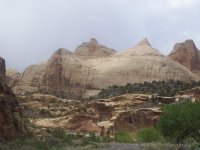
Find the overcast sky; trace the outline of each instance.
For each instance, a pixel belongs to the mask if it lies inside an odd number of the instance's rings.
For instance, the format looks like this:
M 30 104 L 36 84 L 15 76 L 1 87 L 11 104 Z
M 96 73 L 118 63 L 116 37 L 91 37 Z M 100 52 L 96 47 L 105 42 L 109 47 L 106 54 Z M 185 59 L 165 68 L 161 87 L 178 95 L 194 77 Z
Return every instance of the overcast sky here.
M 93 37 L 94 37 L 101 43 L 111 48 L 118 50 L 122 50 L 133 46 L 139 41 L 145 37 L 147 37 L 154 48 L 159 49 L 162 53 L 167 54 L 171 51 L 175 43 L 183 41 L 187 39 L 193 39 L 198 47 L 200 47 L 200 0 L 0 0 L 0 55 L 6 59 L 7 68 L 15 68 L 20 71 L 21 71 L 30 64 L 34 64 L 48 59 L 57 48 L 65 48 L 74 51 L 77 46 Z

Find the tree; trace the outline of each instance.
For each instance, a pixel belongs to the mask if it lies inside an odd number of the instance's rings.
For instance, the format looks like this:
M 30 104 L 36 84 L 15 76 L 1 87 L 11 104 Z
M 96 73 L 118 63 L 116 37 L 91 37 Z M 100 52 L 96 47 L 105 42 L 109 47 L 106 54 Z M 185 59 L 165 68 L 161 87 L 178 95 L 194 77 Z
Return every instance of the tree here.
M 191 101 L 187 101 L 177 104 L 171 104 L 164 106 L 163 111 L 157 125 L 158 128 L 164 136 L 176 140 L 176 142 L 180 142 L 187 138 L 191 137 L 195 139 L 196 141 L 200 142 L 200 102 L 198 102 L 192 103 Z

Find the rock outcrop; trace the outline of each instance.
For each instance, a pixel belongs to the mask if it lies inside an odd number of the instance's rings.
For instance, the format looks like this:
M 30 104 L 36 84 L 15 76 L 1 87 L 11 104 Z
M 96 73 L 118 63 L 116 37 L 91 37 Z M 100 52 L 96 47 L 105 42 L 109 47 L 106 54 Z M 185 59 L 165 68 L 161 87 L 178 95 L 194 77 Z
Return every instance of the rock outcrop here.
M 185 42 L 181 43 L 179 43 L 175 44 L 173 51 L 169 54 L 169 58 L 170 58 L 175 61 L 179 63 L 184 66 L 190 70 L 194 72 L 196 71 L 200 71 L 200 52 L 197 48 L 193 40 L 186 40 Z
M 26 115 L 29 116 L 33 127 L 36 127 L 33 130 L 36 135 L 42 133 L 37 130 L 44 130 L 47 128 L 57 128 L 59 127 L 71 132 L 88 133 L 94 132 L 98 135 L 113 136 L 116 131 L 135 133 L 139 129 L 144 127 L 155 126 L 161 112 L 160 108 L 163 104 L 168 103 L 174 103 L 176 98 L 169 98 L 157 97 L 156 95 L 136 94 L 128 94 L 115 97 L 107 99 L 101 99 L 94 101 L 89 101 L 85 100 L 81 102 L 77 100 L 67 100 L 53 96 L 46 95 L 42 94 L 34 94 L 30 96 L 25 96 L 21 97 L 22 104 L 25 109 Z
M 132 48 L 121 52 L 116 52 L 113 50 L 101 45 L 94 39 L 83 44 L 76 49 L 75 54 L 65 49 L 60 49 L 55 52 L 47 62 L 30 66 L 24 72 L 18 86 L 14 88 L 15 93 L 23 93 L 23 89 L 26 91 L 32 92 L 36 91 L 56 95 L 62 97 L 66 97 L 83 96 L 87 93 L 94 93 L 87 91 L 95 91 L 106 88 L 115 84 L 118 85 L 124 85 L 128 83 L 141 83 L 145 81 L 162 80 L 171 80 L 169 79 L 177 80 L 190 81 L 194 80 L 193 74 L 188 69 L 164 56 L 157 50 L 151 47 L 151 46 L 147 39 L 140 42 Z
M 0 60 L 0 74 L 1 78 L 0 85 L 0 138 L 4 138 L 3 139 L 8 141 L 18 137 L 24 135 L 25 131 L 25 130 L 22 117 L 22 112 L 17 99 L 13 93 L 10 89 L 5 83 L 5 61 L 1 59 Z

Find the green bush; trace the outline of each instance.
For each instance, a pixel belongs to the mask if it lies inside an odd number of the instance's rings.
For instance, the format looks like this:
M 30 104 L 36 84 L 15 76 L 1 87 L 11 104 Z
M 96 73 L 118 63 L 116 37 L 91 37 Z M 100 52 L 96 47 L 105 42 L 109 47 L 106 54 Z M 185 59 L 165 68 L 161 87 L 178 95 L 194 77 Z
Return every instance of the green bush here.
M 114 139 L 116 142 L 123 143 L 133 143 L 133 139 L 131 135 L 129 133 L 121 132 L 116 132 L 114 135 Z
M 149 128 L 145 128 L 139 129 L 136 133 L 136 141 L 140 143 L 145 143 L 156 142 L 162 139 L 162 137 L 160 133 L 157 129 L 150 127 Z
M 197 102 L 193 103 L 190 101 L 185 101 L 187 102 L 181 102 L 183 103 L 165 105 L 163 109 L 163 112 L 160 117 L 159 121 L 157 125 L 158 128 L 164 136 L 175 141 L 176 142 L 182 142 L 184 139 L 189 138 L 193 138 L 197 141 L 200 142 L 200 102 Z

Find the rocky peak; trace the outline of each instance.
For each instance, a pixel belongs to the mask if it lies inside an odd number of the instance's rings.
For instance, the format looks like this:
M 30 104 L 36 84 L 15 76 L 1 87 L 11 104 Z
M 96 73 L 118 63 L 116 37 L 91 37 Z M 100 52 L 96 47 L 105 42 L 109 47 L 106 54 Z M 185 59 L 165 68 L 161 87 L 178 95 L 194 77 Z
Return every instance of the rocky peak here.
M 173 53 L 177 51 L 181 51 L 179 50 L 183 51 L 192 52 L 198 51 L 195 44 L 193 40 L 189 39 L 190 40 L 186 40 L 185 42 L 180 43 L 176 43 L 172 52 L 170 53 Z
M 91 38 L 89 42 L 90 43 L 94 44 L 98 44 L 98 42 L 95 38 Z
M 123 52 L 122 51 L 122 55 L 127 56 L 148 56 L 146 55 L 151 56 L 163 56 L 159 51 L 153 48 L 152 47 L 150 43 L 147 38 L 145 38 L 139 42 L 133 47 L 128 49 Z
M 136 45 L 139 45 L 150 46 L 151 48 L 151 45 L 148 39 L 146 38 L 145 38 Z
M 200 53 L 195 44 L 193 40 L 190 39 L 185 41 L 184 42 L 175 44 L 174 48 L 170 54 L 169 53 L 169 58 L 170 58 L 175 61 L 181 64 L 187 68 L 192 71 L 200 71 L 200 58 L 199 53 Z
M 72 52 L 66 49 L 62 48 L 58 49 L 54 54 L 55 55 L 68 55 L 72 54 Z
M 116 52 L 116 51 L 105 46 L 98 43 L 98 42 L 95 38 L 91 38 L 89 42 L 85 42 L 77 47 L 75 51 L 75 55 L 78 56 L 80 56 L 86 58 L 91 58 L 102 57 L 109 56 Z

